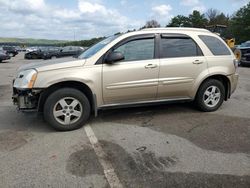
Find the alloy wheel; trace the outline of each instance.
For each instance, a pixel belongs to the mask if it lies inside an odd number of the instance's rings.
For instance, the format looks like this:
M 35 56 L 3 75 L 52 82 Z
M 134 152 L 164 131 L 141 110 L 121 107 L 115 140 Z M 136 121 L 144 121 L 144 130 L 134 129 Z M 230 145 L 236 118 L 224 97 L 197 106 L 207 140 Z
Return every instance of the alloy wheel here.
M 73 124 L 78 121 L 81 117 L 83 113 L 83 108 L 81 103 L 76 99 L 72 97 L 67 97 L 60 99 L 55 105 L 53 109 L 53 114 L 56 121 L 63 125 L 69 125 Z

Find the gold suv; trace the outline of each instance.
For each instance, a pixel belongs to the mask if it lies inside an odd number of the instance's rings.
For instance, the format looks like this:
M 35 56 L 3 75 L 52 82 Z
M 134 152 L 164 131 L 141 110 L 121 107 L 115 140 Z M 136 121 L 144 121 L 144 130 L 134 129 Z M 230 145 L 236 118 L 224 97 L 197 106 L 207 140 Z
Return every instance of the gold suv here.
M 237 68 L 238 63 L 231 50 L 220 37 L 204 29 L 184 28 L 157 28 L 155 29 L 147 29 L 109 37 L 93 46 L 84 52 L 76 60 L 56 60 L 23 66 L 19 70 L 13 85 L 13 100 L 20 110 L 33 110 L 43 112 L 46 121 L 56 129 L 65 131 L 79 128 L 84 125 L 93 111 L 96 116 L 99 109 L 103 109 L 115 107 L 135 106 L 151 103 L 159 103 L 171 101 L 194 101 L 198 108 L 203 111 L 208 112 L 215 111 L 221 106 L 223 102 L 230 98 L 231 94 L 235 91 L 238 80 Z

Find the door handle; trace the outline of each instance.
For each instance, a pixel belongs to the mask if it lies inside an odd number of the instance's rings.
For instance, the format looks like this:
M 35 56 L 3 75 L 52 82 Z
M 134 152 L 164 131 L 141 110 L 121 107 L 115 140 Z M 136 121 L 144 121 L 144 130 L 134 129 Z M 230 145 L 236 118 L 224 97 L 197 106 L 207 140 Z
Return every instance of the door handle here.
M 196 60 L 192 63 L 195 64 L 202 64 L 203 62 L 204 61 Z
M 155 64 L 149 64 L 144 67 L 147 69 L 152 68 L 156 68 L 158 66 Z

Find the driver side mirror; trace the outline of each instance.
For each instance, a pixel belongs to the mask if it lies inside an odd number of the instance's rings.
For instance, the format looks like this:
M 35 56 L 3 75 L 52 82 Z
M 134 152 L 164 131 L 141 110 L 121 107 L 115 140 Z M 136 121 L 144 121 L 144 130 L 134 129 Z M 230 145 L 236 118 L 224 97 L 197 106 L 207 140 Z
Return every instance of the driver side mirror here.
M 105 61 L 106 63 L 111 64 L 115 62 L 117 62 L 125 59 L 124 55 L 120 52 L 111 52 L 107 57 Z

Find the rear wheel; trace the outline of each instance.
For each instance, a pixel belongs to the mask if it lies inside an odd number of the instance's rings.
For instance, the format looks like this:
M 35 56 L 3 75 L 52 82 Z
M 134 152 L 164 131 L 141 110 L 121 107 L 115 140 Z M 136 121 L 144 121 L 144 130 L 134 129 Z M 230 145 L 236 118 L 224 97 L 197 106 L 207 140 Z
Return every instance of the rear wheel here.
M 56 91 L 49 96 L 45 103 L 44 108 L 44 117 L 47 122 L 54 128 L 57 130 L 62 131 L 69 131 L 77 129 L 81 127 L 85 124 L 88 119 L 90 115 L 90 104 L 86 96 L 80 91 L 76 89 L 70 88 L 64 88 Z
M 38 56 L 36 54 L 32 54 L 31 57 L 31 59 L 38 59 Z
M 225 88 L 223 84 L 219 81 L 214 79 L 210 79 L 210 80 L 205 81 L 200 87 L 197 94 L 195 101 L 197 105 L 198 108 L 202 111 L 206 112 L 210 112 L 215 111 L 222 105 L 225 98 Z

